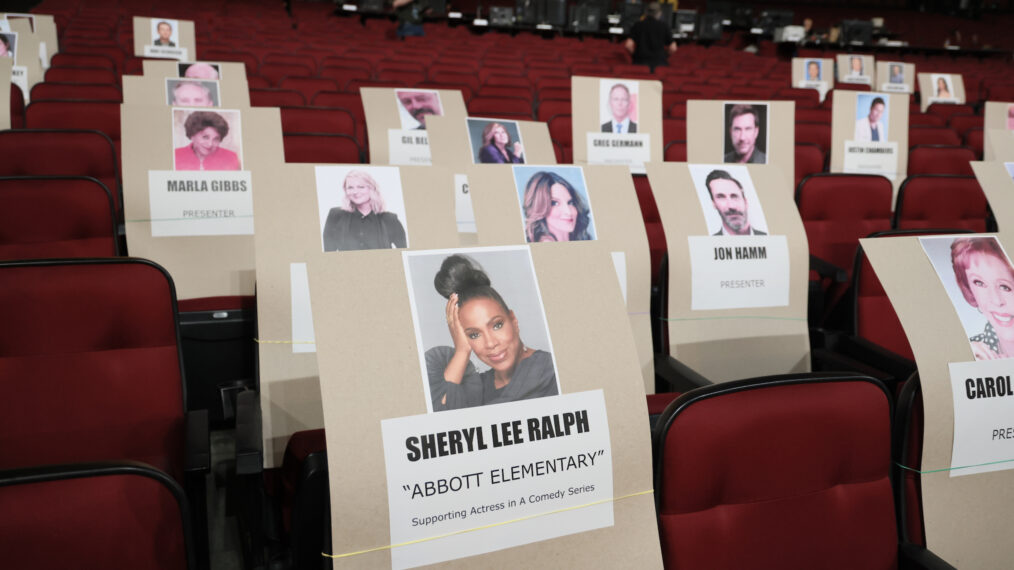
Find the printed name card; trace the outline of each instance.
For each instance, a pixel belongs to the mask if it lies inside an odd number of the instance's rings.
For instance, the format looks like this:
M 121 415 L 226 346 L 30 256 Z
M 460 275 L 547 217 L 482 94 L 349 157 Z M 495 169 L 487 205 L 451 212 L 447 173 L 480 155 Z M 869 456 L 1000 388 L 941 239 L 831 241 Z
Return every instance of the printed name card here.
M 662 160 L 663 141 L 662 136 L 661 83 L 656 81 L 644 81 L 610 78 L 576 77 L 572 78 L 572 135 L 574 143 L 574 164 L 620 165 L 629 167 L 633 173 L 645 173 L 645 163 Z
M 390 165 L 429 165 L 431 161 L 431 154 L 428 137 L 426 131 L 398 129 L 388 129 L 388 141 L 390 152 Z
M 704 310 L 783 306 L 789 304 L 789 255 L 785 236 L 751 236 L 688 236 L 690 251 L 692 282 L 692 310 Z
M 153 237 L 174 236 L 220 235 L 234 235 L 253 234 L 253 202 L 251 196 L 252 185 L 249 171 L 226 172 L 178 171 L 149 171 L 149 196 L 151 212 L 151 229 Z
M 1004 360 L 949 363 L 954 406 L 954 434 L 950 476 L 954 477 L 1003 470 L 1014 469 L 1014 386 L 1011 379 L 1014 368 L 1014 360 Z

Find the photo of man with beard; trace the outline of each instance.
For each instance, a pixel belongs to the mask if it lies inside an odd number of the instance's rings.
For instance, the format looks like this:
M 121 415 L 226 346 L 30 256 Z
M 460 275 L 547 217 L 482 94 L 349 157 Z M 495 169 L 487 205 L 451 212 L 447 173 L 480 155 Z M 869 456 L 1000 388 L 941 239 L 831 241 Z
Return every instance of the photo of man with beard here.
M 735 163 L 766 164 L 767 137 L 766 133 L 767 105 L 753 104 L 727 103 L 725 106 L 726 128 L 724 163 Z
M 721 228 L 712 235 L 718 236 L 725 235 L 767 235 L 767 232 L 751 226 L 749 218 L 749 204 L 741 183 L 724 170 L 715 170 L 709 173 L 705 181 L 712 203 L 721 218 L 722 224 Z
M 430 115 L 442 116 L 443 112 L 438 91 L 428 90 L 404 90 L 396 89 L 395 94 L 404 112 L 401 115 L 402 128 L 406 130 L 426 130 L 426 117 Z

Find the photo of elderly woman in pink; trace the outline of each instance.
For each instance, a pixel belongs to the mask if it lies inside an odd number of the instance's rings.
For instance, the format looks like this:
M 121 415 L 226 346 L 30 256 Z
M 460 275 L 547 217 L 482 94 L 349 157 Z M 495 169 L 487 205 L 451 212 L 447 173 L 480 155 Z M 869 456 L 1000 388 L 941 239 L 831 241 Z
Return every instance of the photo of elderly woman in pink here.
M 174 149 L 174 169 L 189 171 L 230 171 L 241 170 L 241 162 L 238 154 L 221 146 L 230 132 L 230 124 L 219 112 L 203 111 L 192 111 L 183 122 L 184 133 L 190 144 Z M 234 124 L 239 123 L 239 113 L 235 112 Z M 187 111 L 174 110 L 174 116 Z

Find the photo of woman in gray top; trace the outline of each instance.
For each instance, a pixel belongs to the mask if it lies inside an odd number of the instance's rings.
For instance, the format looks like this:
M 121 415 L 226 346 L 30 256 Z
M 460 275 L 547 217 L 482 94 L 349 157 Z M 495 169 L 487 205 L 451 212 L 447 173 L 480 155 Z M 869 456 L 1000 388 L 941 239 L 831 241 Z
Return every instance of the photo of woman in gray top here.
M 472 259 L 456 253 L 445 258 L 434 279 L 435 290 L 443 297 L 448 299 L 445 312 L 448 331 L 454 346 L 437 346 L 427 351 L 425 357 L 434 411 L 457 409 L 551 396 L 559 394 L 552 354 L 548 352 L 527 347 L 522 339 L 518 319 L 505 300 L 493 287 L 487 274 Z M 472 353 L 491 369 L 477 374 L 470 361 Z

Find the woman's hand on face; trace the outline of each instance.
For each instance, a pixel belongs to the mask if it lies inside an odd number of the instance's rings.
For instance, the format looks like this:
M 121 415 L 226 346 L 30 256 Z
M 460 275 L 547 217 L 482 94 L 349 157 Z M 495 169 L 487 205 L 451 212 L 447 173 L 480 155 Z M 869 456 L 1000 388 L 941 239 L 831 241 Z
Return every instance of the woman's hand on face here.
M 992 360 L 1001 358 L 1001 356 L 995 352 L 984 342 L 978 341 L 970 343 L 974 356 L 976 360 Z
M 521 158 L 524 153 L 524 150 L 521 142 L 515 142 L 513 145 L 513 153 L 516 157 Z
M 470 354 L 471 350 L 468 339 L 463 327 L 460 322 L 459 317 L 458 295 L 454 292 L 449 299 L 446 308 L 446 318 L 450 335 L 453 341 L 454 347 L 456 352 L 464 352 Z

